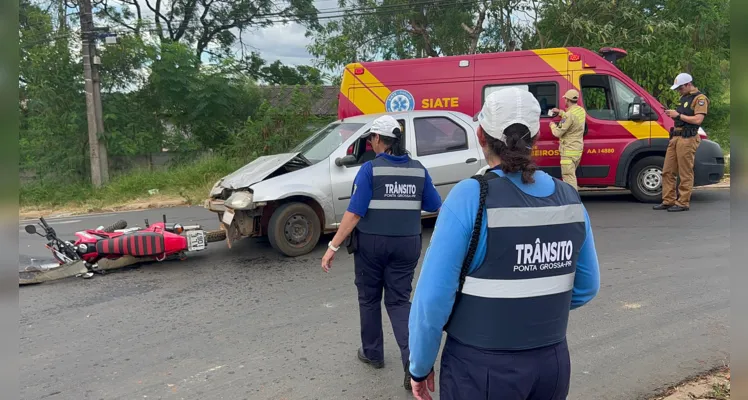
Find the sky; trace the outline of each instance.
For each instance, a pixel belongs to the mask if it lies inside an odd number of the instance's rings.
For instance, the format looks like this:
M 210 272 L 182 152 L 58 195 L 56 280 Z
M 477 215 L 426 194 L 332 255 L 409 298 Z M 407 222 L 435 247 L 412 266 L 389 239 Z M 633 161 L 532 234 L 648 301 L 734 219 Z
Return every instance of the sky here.
M 243 39 L 244 43 L 248 46 L 247 51 L 256 50 L 270 63 L 279 60 L 284 64 L 291 65 L 312 65 L 314 58 L 310 55 L 306 49 L 307 45 L 311 44 L 312 39 L 304 37 L 306 30 L 302 25 L 295 23 L 290 23 L 283 25 L 278 24 L 268 28 L 260 29 L 254 32 L 245 32 Z M 337 0 L 314 0 L 315 5 L 318 10 L 330 11 L 338 9 Z

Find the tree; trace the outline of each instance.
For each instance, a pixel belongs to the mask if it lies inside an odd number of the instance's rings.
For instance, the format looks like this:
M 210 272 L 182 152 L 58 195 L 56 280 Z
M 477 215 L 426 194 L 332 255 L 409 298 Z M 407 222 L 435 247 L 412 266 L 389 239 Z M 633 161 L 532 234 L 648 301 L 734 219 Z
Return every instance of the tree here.
M 528 35 L 525 21 L 518 21 L 513 16 L 520 12 L 526 12 L 532 8 L 532 0 L 437 0 L 430 2 L 419 0 L 387 0 L 379 4 L 365 0 L 340 2 L 344 10 L 340 19 L 330 21 L 320 29 L 308 31 L 307 35 L 314 39 L 309 48 L 310 53 L 319 58 L 319 66 L 334 69 L 355 61 L 365 61 L 380 57 L 386 59 L 402 59 L 418 57 L 434 57 L 490 51 L 510 51 L 519 47 Z
M 232 46 L 237 42 L 242 32 L 247 29 L 270 26 L 275 23 L 298 22 L 313 28 L 318 27 L 317 12 L 312 0 L 289 0 L 282 7 L 274 0 L 99 0 L 94 4 L 99 16 L 109 20 L 127 31 L 140 35 L 145 32 L 153 33 L 161 43 L 178 42 L 191 46 L 198 59 L 207 51 L 220 58 L 230 55 Z
M 87 175 L 87 146 L 85 108 L 83 93 L 82 66 L 72 57 L 70 39 L 64 17 L 54 21 L 51 13 L 27 0 L 22 0 L 19 7 L 20 59 L 19 94 L 20 122 L 19 142 L 21 168 L 34 171 L 40 179 L 51 174 L 63 179 L 77 179 Z

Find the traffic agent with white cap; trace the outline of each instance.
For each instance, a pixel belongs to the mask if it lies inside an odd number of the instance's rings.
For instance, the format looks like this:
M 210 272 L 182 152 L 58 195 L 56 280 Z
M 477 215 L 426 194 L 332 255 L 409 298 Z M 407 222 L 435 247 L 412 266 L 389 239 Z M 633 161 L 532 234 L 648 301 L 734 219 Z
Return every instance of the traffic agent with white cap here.
M 392 116 L 384 115 L 374 120 L 370 129 L 361 136 L 367 138 L 376 154 L 376 158 L 363 164 L 358 172 L 354 181 L 350 202 L 335 236 L 329 244 L 321 264 L 324 271 L 329 272 L 334 256 L 347 238 L 349 252 L 354 253 L 355 282 L 358 292 L 362 345 L 358 350 L 357 356 L 359 360 L 376 368 L 384 368 L 383 330 L 382 325 L 381 304 L 384 291 L 384 301 L 400 351 L 404 376 L 403 385 L 406 390 L 411 390 L 408 368 L 409 351 L 408 344 L 408 319 L 410 311 L 410 297 L 414 272 L 421 253 L 421 211 L 437 212 L 441 205 L 441 199 L 426 168 L 418 161 L 410 158 L 401 143 L 402 127 Z
M 433 367 L 442 341 L 442 330 L 448 334 L 442 354 L 439 397 L 444 400 L 490 398 L 495 399 L 565 400 L 569 390 L 570 364 L 566 335 L 569 311 L 592 301 L 599 289 L 599 266 L 589 217 L 576 189 L 538 169 L 530 155 L 539 129 L 540 105 L 530 92 L 513 87 L 490 93 L 476 118 L 480 123 L 477 135 L 490 168 L 486 173 L 457 183 L 444 201 L 423 263 L 410 313 L 410 372 L 413 377 L 413 394 L 417 400 L 430 399 L 435 388 Z

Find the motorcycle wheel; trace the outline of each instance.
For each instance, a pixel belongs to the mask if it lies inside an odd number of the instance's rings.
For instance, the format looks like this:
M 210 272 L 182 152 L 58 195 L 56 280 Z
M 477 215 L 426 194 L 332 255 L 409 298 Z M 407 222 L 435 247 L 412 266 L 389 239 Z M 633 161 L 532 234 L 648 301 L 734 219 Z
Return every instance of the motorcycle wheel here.
M 123 220 L 120 220 L 109 226 L 105 227 L 103 231 L 111 233 L 112 232 L 119 229 L 125 229 L 127 226 L 127 222 Z
M 226 240 L 226 231 L 222 230 L 217 230 L 215 231 L 207 231 L 206 234 L 206 240 L 208 243 L 222 241 Z

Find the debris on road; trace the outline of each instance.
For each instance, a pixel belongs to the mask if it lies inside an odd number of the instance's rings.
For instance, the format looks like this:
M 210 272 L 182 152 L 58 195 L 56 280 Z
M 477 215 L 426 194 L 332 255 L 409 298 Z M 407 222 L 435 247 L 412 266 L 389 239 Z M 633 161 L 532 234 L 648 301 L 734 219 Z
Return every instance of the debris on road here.
M 729 367 L 722 367 L 688 379 L 666 390 L 665 393 L 650 400 L 730 400 L 730 371 Z

